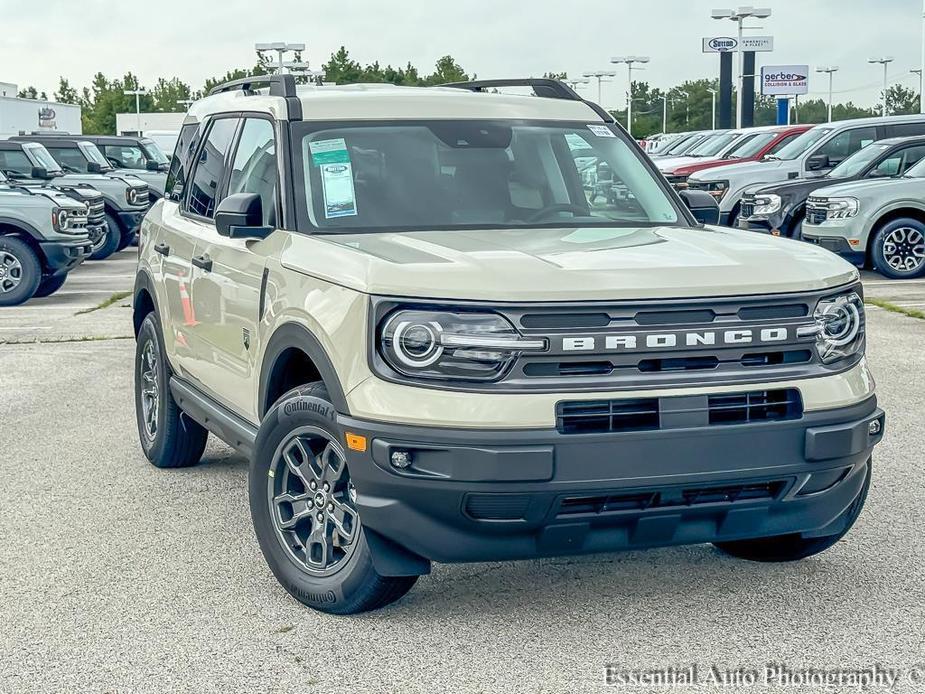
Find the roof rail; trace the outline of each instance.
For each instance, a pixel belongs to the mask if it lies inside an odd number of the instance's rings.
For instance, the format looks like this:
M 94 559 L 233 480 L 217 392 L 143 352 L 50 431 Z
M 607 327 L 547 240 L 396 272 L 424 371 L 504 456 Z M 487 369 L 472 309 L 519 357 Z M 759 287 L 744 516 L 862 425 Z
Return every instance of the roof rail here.
M 234 80 L 217 85 L 210 90 L 209 96 L 224 92 L 241 90 L 247 93 L 254 93 L 254 89 L 263 84 L 269 86 L 269 95 L 288 98 L 297 96 L 295 77 L 291 74 L 282 74 L 280 75 L 256 75 Z
M 496 79 L 449 83 L 437 86 L 465 89 L 476 92 L 481 92 L 491 88 L 512 87 L 532 87 L 537 97 L 554 98 L 579 101 L 583 101 L 582 97 L 574 90 L 563 82 L 555 79 L 545 78 L 516 78 L 514 79 Z

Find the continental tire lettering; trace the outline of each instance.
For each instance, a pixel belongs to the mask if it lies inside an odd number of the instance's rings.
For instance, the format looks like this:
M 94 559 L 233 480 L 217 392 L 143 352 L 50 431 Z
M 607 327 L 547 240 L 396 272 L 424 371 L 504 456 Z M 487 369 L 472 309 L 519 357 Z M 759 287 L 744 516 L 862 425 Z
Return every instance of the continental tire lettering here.
M 290 416 L 300 412 L 315 413 L 324 418 L 334 420 L 333 408 L 321 401 L 313 399 L 300 399 L 287 402 L 283 405 L 283 411 L 285 415 Z
M 292 591 L 302 598 L 310 602 L 321 604 L 332 604 L 337 602 L 337 595 L 332 591 L 328 591 L 321 593 L 306 591 L 302 590 L 295 586 L 291 586 Z

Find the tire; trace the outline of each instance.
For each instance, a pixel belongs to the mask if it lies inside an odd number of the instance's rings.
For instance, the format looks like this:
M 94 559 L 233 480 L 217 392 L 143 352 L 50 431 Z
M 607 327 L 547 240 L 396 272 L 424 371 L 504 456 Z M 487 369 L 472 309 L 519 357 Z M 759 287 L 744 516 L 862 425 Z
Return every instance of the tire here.
M 24 303 L 33 297 L 39 286 L 42 276 L 41 264 L 35 252 L 24 242 L 18 238 L 7 236 L 0 236 L 0 306 L 14 306 Z
M 282 586 L 297 600 L 318 611 L 343 615 L 378 609 L 402 597 L 415 583 L 417 576 L 382 576 L 376 572 L 359 516 L 353 503 L 355 496 L 340 443 L 343 439 L 337 427 L 335 410 L 322 383 L 316 382 L 295 389 L 280 398 L 263 419 L 257 438 L 249 476 L 249 495 L 252 518 L 259 545 L 270 568 Z
M 893 279 L 907 279 L 917 277 L 925 273 L 925 224 L 914 218 L 899 218 L 891 221 L 881 227 L 876 234 L 871 246 L 872 261 L 875 269 L 887 277 Z
M 127 247 L 131 242 L 135 235 L 134 233 L 129 234 L 122 229 L 115 217 L 114 217 L 107 212 L 105 215 L 106 222 L 110 230 L 116 230 L 116 236 L 117 240 L 116 247 L 116 252 L 120 251 Z
M 93 250 L 89 258 L 91 260 L 102 260 L 107 258 L 118 250 L 121 239 L 121 230 L 115 221 L 109 214 L 105 215 L 107 230 L 103 235 L 99 243 L 93 245 Z
M 52 295 L 62 287 L 67 278 L 67 272 L 59 275 L 45 278 L 40 283 L 34 295 L 36 297 L 46 297 Z
M 153 465 L 160 468 L 177 468 L 195 465 L 201 459 L 207 440 L 208 432 L 182 412 L 173 399 L 169 389 L 170 369 L 163 352 L 160 325 L 153 311 L 145 317 L 136 339 L 135 374 L 135 397 L 136 417 L 141 445 L 146 456 Z
M 839 532 L 830 536 L 805 538 L 798 534 L 794 534 L 747 540 L 714 543 L 717 548 L 734 557 L 757 562 L 786 562 L 797 561 L 820 553 L 830 548 L 849 532 L 863 509 L 868 493 L 871 481 L 872 463 L 869 459 L 863 487 L 860 492 L 845 514 L 845 527 Z

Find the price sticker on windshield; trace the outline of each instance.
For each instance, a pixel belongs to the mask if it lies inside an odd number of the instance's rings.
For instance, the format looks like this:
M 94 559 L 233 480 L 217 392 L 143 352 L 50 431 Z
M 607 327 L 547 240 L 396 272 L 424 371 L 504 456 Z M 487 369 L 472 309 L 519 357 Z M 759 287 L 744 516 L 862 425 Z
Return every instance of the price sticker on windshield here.
M 615 138 L 616 136 L 607 126 L 603 125 L 589 124 L 587 127 L 593 134 L 599 137 L 604 137 Z

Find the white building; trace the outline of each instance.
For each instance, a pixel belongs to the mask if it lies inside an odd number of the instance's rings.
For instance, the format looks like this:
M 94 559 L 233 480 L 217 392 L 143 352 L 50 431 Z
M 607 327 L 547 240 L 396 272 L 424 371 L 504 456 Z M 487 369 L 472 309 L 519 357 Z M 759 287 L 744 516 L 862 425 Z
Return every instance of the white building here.
M 42 100 L 16 98 L 17 84 L 0 82 L 0 138 L 24 133 L 61 131 L 67 133 L 82 134 L 81 106 Z
M 187 113 L 167 113 L 159 112 L 147 113 L 143 112 L 139 114 L 133 113 L 116 113 L 116 134 L 136 136 L 143 135 L 150 131 L 172 131 L 179 132 Z

